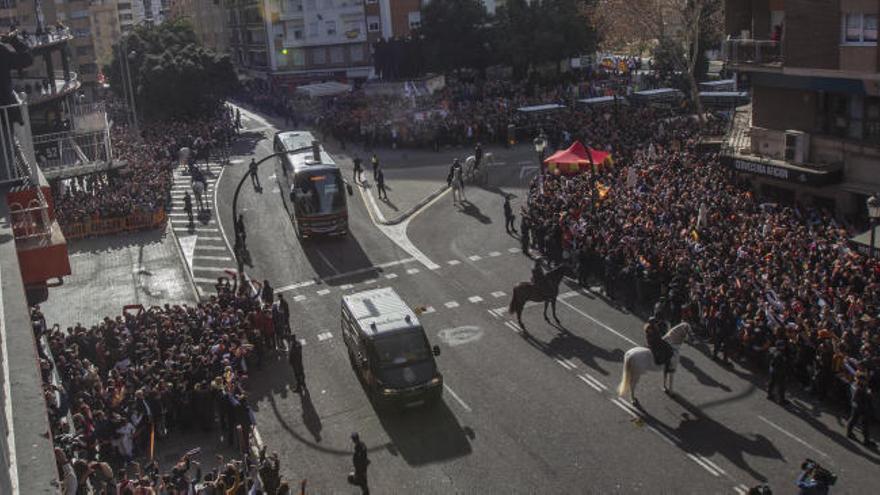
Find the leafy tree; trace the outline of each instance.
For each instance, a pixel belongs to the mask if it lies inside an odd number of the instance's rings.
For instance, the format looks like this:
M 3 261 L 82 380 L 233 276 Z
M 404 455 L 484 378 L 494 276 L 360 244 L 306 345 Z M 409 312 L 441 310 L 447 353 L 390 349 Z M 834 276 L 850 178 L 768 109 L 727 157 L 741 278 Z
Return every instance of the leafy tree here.
M 488 16 L 484 6 L 480 0 L 435 0 L 427 4 L 423 9 L 423 20 L 420 32 L 425 38 L 425 51 L 428 57 L 428 65 L 435 70 L 443 72 L 461 68 L 484 69 L 489 63 L 489 41 Z
M 199 45 L 191 25 L 186 20 L 175 20 L 155 26 L 139 26 L 129 35 L 115 46 L 113 59 L 104 72 L 109 76 L 112 91 L 121 96 L 125 90 L 120 56 L 124 53 L 127 57 L 137 108 L 146 119 L 183 118 L 196 116 L 212 112 L 237 85 L 237 79 L 231 60 Z
M 594 0 L 534 0 L 530 2 L 523 0 L 509 0 L 497 12 L 494 37 L 499 42 L 499 54 L 504 61 L 513 67 L 515 73 L 521 77 L 532 67 L 546 63 L 555 63 L 559 70 L 562 62 L 572 57 L 595 51 L 596 33 L 587 14 L 589 10 L 594 4 Z

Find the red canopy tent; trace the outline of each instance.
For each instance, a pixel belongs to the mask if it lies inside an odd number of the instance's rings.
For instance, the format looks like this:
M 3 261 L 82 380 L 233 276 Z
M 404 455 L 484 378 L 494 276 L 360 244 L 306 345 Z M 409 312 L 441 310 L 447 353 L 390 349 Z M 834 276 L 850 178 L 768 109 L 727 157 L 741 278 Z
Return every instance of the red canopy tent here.
M 568 149 L 558 151 L 543 161 L 551 173 L 557 170 L 564 174 L 571 175 L 583 171 L 588 170 L 590 166 L 590 161 L 587 155 L 588 151 L 593 162 L 596 166 L 609 165 L 613 163 L 611 153 L 590 148 L 585 148 L 581 142 L 575 141 Z

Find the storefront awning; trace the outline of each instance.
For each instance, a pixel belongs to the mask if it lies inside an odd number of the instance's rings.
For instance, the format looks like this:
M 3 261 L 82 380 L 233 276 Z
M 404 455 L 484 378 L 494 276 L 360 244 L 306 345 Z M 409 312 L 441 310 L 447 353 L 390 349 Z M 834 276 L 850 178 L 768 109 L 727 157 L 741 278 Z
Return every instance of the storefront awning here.
M 736 172 L 743 173 L 799 184 L 813 186 L 822 186 L 839 183 L 843 175 L 841 168 L 823 169 L 803 167 L 777 160 L 770 160 L 742 155 L 722 155 L 721 160 L 722 164 L 731 168 Z
M 871 229 L 870 229 L 850 239 L 850 246 L 862 254 L 866 255 L 870 254 Z M 880 225 L 874 226 L 874 248 L 875 252 L 880 251 Z

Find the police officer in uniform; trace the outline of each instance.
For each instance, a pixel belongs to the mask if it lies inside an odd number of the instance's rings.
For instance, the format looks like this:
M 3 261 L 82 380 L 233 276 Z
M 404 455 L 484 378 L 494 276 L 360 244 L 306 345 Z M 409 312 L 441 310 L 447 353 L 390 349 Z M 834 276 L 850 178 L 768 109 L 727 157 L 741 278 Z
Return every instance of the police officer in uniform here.
M 670 344 L 663 339 L 663 334 L 656 318 L 650 317 L 644 328 L 646 342 L 654 357 L 655 364 L 668 367 L 674 351 Z
M 537 287 L 542 294 L 546 292 L 545 283 L 545 274 L 541 262 L 540 258 L 535 260 L 532 270 L 531 275 L 531 281 L 534 286 Z
M 775 393 L 780 404 L 784 405 L 788 403 L 785 397 L 790 363 L 789 358 L 788 346 L 785 340 L 778 340 L 771 358 L 769 371 L 770 377 L 767 389 L 767 399 L 772 401 Z
M 848 438 L 855 440 L 855 436 L 853 430 L 857 423 L 860 423 L 863 434 L 863 444 L 870 447 L 877 445 L 870 438 L 870 423 L 873 416 L 872 399 L 866 374 L 859 372 L 852 387 L 850 404 L 851 410 L 850 416 L 847 425 L 847 434 Z

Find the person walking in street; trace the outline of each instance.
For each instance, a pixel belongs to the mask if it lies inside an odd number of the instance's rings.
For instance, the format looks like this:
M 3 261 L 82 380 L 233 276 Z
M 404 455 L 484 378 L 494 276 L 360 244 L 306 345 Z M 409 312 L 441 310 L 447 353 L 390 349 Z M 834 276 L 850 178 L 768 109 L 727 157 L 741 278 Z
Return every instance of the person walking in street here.
M 243 251 L 247 249 L 246 246 L 246 239 L 247 237 L 245 225 L 243 218 L 243 214 L 239 214 L 239 215 L 235 223 L 235 233 L 236 237 L 235 242 L 236 251 L 241 250 Z
M 362 164 L 362 160 L 359 156 L 355 156 L 353 160 L 354 171 L 353 172 L 353 179 L 356 184 L 360 184 L 362 181 L 362 175 L 363 171 Z
M 360 487 L 362 495 L 369 495 L 369 491 L 367 475 L 367 468 L 370 462 L 368 458 L 368 454 L 366 446 L 359 438 L 359 434 L 355 432 L 350 436 L 354 445 L 354 450 L 352 459 L 354 471 L 348 475 L 348 480 L 350 484 Z
M 528 218 L 523 211 L 520 224 L 521 230 L 520 238 L 521 250 L 527 257 L 531 257 L 529 249 L 530 245 L 530 223 Z
M 274 298 L 274 288 L 270 284 L 270 282 L 266 279 L 264 279 L 261 290 L 261 299 L 264 305 L 272 305 Z
M 514 224 L 515 220 L 515 216 L 513 212 L 512 208 L 510 204 L 510 195 L 506 195 L 504 200 L 503 209 L 505 220 L 505 226 L 507 234 L 514 234 L 517 232 Z
M 279 340 L 283 343 L 289 338 L 290 332 L 290 326 L 289 322 L 290 314 L 289 305 L 280 292 L 277 296 L 277 301 L 272 305 L 273 322 L 276 328 L 276 333 L 279 337 Z
M 474 167 L 474 171 L 478 170 L 481 164 L 481 161 L 483 157 L 483 151 L 480 142 L 477 142 L 474 149 L 474 156 L 475 160 Z
M 288 361 L 292 369 L 296 383 L 295 393 L 302 393 L 306 388 L 304 368 L 302 353 L 302 346 L 294 333 L 290 338 L 288 356 Z
M 779 340 L 776 345 L 771 358 L 769 371 L 770 377 L 767 388 L 767 400 L 773 400 L 775 394 L 778 401 L 781 405 L 785 405 L 789 402 L 785 399 L 789 367 L 789 360 L 787 344 L 784 340 Z
M 385 186 L 384 172 L 379 167 L 376 177 L 376 183 L 377 191 L 379 199 L 383 199 L 387 201 L 388 198 Z
M 851 411 L 847 424 L 847 437 L 854 440 L 856 439 L 853 430 L 857 423 L 861 425 L 863 436 L 863 442 L 864 446 L 873 447 L 877 445 L 870 439 L 870 423 L 873 417 L 872 396 L 869 386 L 866 374 L 863 372 L 859 372 L 852 386 L 850 404 Z
M 190 195 L 188 191 L 185 192 L 183 209 L 187 215 L 189 225 L 193 225 L 194 221 L 192 200 Z
M 253 157 L 249 165 L 249 172 L 252 184 L 254 188 L 257 192 L 261 192 L 262 188 L 260 182 L 258 174 L 258 167 L 256 162 Z
M 374 180 L 375 181 L 377 180 L 377 176 L 379 169 L 379 161 L 378 156 L 374 153 L 373 153 L 371 158 L 372 172 Z

